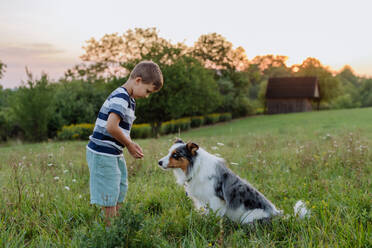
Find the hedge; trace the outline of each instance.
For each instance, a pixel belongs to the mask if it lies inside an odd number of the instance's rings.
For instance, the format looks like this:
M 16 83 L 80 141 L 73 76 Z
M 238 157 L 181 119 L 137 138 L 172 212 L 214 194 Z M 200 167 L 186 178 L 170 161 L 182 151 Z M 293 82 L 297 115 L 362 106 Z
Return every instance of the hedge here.
M 186 131 L 192 128 L 199 127 L 205 124 L 207 125 L 212 124 L 219 122 L 230 121 L 232 117 L 231 113 L 215 113 L 204 116 L 196 116 L 183 118 L 169 121 L 162 123 L 161 130 L 161 134 L 164 135 L 173 133 L 177 133 L 180 131 Z M 92 133 L 94 128 L 94 124 L 83 123 L 81 124 L 75 124 L 67 126 L 63 126 L 62 130 L 57 133 L 57 138 L 60 140 L 87 140 Z M 150 124 L 134 124 L 131 129 L 131 138 L 136 139 L 141 139 L 148 138 L 152 136 L 152 130 Z

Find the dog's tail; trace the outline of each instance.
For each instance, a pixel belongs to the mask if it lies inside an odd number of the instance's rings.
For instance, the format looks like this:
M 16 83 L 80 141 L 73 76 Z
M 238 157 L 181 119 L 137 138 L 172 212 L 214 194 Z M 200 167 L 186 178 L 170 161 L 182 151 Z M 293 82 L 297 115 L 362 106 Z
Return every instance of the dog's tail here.
M 299 217 L 300 219 L 309 218 L 311 214 L 311 211 L 308 209 L 307 208 L 305 203 L 301 200 L 300 200 L 298 201 L 297 201 L 294 207 L 294 215 Z

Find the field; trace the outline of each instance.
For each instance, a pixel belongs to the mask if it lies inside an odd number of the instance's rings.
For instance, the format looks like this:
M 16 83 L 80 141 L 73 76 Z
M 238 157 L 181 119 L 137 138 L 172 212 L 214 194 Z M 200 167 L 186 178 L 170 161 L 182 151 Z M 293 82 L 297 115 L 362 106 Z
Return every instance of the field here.
M 85 158 L 86 141 L 72 142 L 53 142 L 34 144 L 5 144 L 0 147 L 0 247 L 372 247 L 372 108 L 347 110 L 327 111 L 283 115 L 250 117 L 212 126 L 205 127 L 179 134 L 183 140 L 195 142 L 208 151 L 223 157 L 230 168 L 261 191 L 279 208 L 284 210 L 286 217 L 274 219 L 271 223 L 242 226 L 212 215 L 206 216 L 196 212 L 180 186 L 176 185 L 173 173 L 158 169 L 157 160 L 166 154 L 175 136 L 165 136 L 158 139 L 137 140 L 144 150 L 145 159 L 135 161 L 125 152 L 129 174 L 129 189 L 126 200 L 121 210 L 121 215 L 109 229 L 105 228 L 100 209 L 89 204 L 89 173 Z M 312 212 L 309 219 L 300 220 L 293 215 L 293 205 L 301 198 Z

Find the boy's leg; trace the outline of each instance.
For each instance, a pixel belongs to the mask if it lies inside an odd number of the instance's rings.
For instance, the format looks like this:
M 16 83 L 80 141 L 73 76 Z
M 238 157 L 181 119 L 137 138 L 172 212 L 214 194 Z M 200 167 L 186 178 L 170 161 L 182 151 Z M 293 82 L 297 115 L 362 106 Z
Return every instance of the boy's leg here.
M 121 204 L 124 200 L 125 199 L 128 188 L 127 171 L 126 163 L 124 157 L 119 157 L 118 160 L 118 166 L 120 170 L 121 174 L 120 183 L 120 191 L 117 204 L 116 206 L 117 214 L 120 207 L 120 202 Z
M 110 226 L 111 224 L 110 219 L 116 216 L 117 216 L 117 209 L 116 211 L 117 207 L 116 206 L 113 206 L 109 207 L 102 207 L 103 212 L 104 210 L 105 216 L 105 220 L 106 226 Z
M 121 206 L 122 205 L 118 203 L 115 208 L 116 208 L 116 216 L 119 216 L 119 210 Z
M 96 154 L 88 150 L 87 151 L 87 161 L 89 166 L 90 174 L 90 186 L 91 204 L 96 204 L 101 206 L 105 216 L 106 225 L 110 225 L 109 218 L 116 216 L 116 207 L 120 191 L 121 172 L 118 164 L 117 157 Z

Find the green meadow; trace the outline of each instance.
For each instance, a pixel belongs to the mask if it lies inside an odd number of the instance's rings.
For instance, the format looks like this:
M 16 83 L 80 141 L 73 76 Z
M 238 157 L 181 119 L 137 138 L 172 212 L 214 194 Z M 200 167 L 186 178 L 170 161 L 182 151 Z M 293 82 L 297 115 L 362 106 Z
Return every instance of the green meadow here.
M 135 141 L 143 148 L 145 156 L 142 160 L 134 160 L 125 152 L 129 176 L 129 191 L 120 212 L 120 217 L 116 218 L 110 228 L 106 229 L 100 208 L 89 205 L 89 172 L 85 158 L 85 141 L 27 144 L 9 143 L 0 145 L 0 247 L 372 247 L 372 108 L 358 109 L 249 117 L 211 126 L 204 127 L 178 134 L 184 141 L 193 141 L 208 151 L 224 158 L 228 167 L 257 188 L 280 209 L 284 210 L 284 216 L 274 219 L 269 223 L 256 223 L 252 225 L 240 225 L 214 215 L 204 215 L 194 210 L 182 187 L 176 184 L 172 171 L 159 170 L 157 160 L 166 155 L 175 135 Z M 293 215 L 293 206 L 299 200 L 303 200 L 311 211 L 310 217 L 302 220 Z

